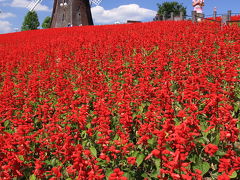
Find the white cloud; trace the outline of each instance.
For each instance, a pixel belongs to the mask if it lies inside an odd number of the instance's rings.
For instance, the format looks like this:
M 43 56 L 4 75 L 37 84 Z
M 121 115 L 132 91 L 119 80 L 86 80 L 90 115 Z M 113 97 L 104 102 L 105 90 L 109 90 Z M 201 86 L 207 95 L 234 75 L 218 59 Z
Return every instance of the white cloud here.
M 34 4 L 30 2 L 32 1 L 26 0 L 13 0 L 11 4 L 10 5 L 11 7 L 15 7 L 26 8 Z M 38 4 L 35 9 L 35 11 L 51 11 L 51 10 L 48 6 L 40 4 Z
M 12 13 L 8 12 L 4 13 L 6 12 L 1 12 L 0 15 L 0 19 L 3 19 L 11 17 L 16 17 L 16 15 Z
M 2 7 L 9 6 L 9 3 L 7 1 L 9 0 L 0 0 L 0 6 Z M 0 10 L 1 12 L 1 8 Z
M 0 34 L 5 33 L 13 32 L 12 31 L 12 26 L 10 22 L 6 21 L 1 21 L 0 19 Z
M 139 5 L 135 4 L 130 4 L 128 5 L 123 5 L 113 9 L 107 10 L 100 6 L 96 6 L 91 9 L 94 21 L 97 24 L 108 24 L 116 22 L 125 22 L 128 20 L 132 20 L 141 21 L 145 19 L 154 18 L 157 12 L 149 9 L 141 8 Z

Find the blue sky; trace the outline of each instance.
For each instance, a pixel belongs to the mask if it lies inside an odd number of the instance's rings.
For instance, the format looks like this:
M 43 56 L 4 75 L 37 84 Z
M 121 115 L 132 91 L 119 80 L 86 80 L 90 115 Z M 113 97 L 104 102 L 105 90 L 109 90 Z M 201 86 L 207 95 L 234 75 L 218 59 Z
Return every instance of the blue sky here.
M 161 3 L 160 4 L 169 0 L 102 0 L 102 3 L 98 6 L 93 6 L 92 11 L 93 17 L 95 24 L 112 24 L 116 22 L 124 23 L 128 20 L 151 21 L 154 17 L 156 13 L 157 9 L 157 3 Z M 20 29 L 25 16 L 28 10 L 26 7 L 32 0 L 0 0 L 0 34 L 18 31 Z M 233 13 L 240 13 L 240 0 L 205 0 L 204 14 L 211 15 L 215 6 L 219 14 L 227 13 L 227 10 L 232 10 Z M 42 3 L 37 6 L 36 11 L 37 11 L 40 23 L 41 23 L 46 16 L 50 16 L 53 2 L 53 0 L 42 0 Z M 177 1 L 187 8 L 187 14 L 191 15 L 192 8 L 191 4 L 192 0 L 170 0 L 171 1 Z

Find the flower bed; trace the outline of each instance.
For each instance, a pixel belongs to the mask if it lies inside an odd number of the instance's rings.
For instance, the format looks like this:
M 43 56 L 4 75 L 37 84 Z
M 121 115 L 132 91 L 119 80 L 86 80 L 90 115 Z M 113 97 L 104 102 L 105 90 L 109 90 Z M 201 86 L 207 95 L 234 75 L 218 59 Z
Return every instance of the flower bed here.
M 240 91 L 239 74 L 240 27 L 234 26 L 227 26 L 220 29 L 218 24 L 205 22 L 196 24 L 187 21 L 175 22 L 158 22 L 121 25 L 95 26 L 51 29 L 0 35 L 0 179 L 24 178 L 33 180 L 38 179 L 155 179 L 201 179 L 207 177 L 222 179 L 238 178 L 240 173 L 239 108 Z

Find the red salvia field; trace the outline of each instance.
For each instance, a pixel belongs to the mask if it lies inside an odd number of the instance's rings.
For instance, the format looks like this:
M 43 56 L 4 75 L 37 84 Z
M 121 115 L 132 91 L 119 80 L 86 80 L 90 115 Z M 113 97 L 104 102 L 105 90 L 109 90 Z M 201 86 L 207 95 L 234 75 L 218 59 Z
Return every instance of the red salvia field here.
M 240 175 L 240 142 L 239 138 L 240 116 L 240 28 L 235 24 L 228 26 L 222 27 L 217 23 L 210 22 L 194 23 L 187 21 L 174 22 L 166 21 L 123 25 L 92 26 L 39 30 L 0 35 L 0 179 L 68 179 L 90 180 L 107 179 L 111 180 L 138 179 L 213 179 L 226 180 L 232 178 L 238 179 Z
M 240 15 L 235 15 L 230 17 L 230 21 L 229 24 L 231 24 L 235 23 L 240 24 Z M 222 20 L 222 16 L 218 16 L 215 18 L 212 17 L 208 18 L 205 19 L 209 20 L 214 20 L 219 22 L 219 24 Z

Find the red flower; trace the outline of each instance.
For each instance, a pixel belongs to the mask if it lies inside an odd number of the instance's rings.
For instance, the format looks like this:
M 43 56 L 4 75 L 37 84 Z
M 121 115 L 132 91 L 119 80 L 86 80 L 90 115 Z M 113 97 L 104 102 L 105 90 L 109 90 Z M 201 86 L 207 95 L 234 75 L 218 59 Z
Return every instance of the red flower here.
M 127 178 L 123 176 L 124 172 L 122 172 L 119 168 L 115 168 L 117 169 L 114 169 L 114 173 L 110 174 L 109 179 L 110 180 L 127 180 Z
M 156 165 L 160 167 L 159 179 L 169 178 L 178 179 L 201 179 L 202 172 L 193 169 L 190 157 L 203 148 L 200 140 L 206 133 L 215 132 L 220 127 L 220 139 L 223 143 L 221 149 L 229 149 L 218 162 L 210 161 L 219 149 L 216 145 L 209 144 L 204 147 L 206 161 L 212 162 L 218 173 L 224 173 L 218 179 L 228 178 L 234 172 L 239 171 L 240 161 L 238 154 L 239 145 L 237 144 L 239 134 L 237 114 L 233 104 L 237 105 L 236 90 L 239 79 L 239 41 L 240 27 L 230 25 L 220 29 L 217 23 L 202 23 L 194 24 L 188 21 L 176 22 L 165 21 L 159 22 L 112 26 L 100 26 L 50 29 L 45 31 L 32 31 L 0 35 L 0 179 L 18 179 L 28 172 L 34 173 L 37 179 L 47 179 L 50 174 L 53 179 L 67 178 L 90 179 L 104 179 L 107 166 L 113 165 L 114 172 L 110 175 L 110 179 L 126 179 L 121 169 L 126 167 L 120 162 L 127 161 L 130 166 L 136 166 L 136 158 L 129 157 L 129 153 L 150 153 L 141 164 L 146 170 Z M 94 149 L 86 150 L 92 146 L 96 146 L 98 150 L 98 159 Z M 159 161 L 147 160 L 151 158 Z M 56 167 L 49 166 L 54 163 Z
M 177 117 L 186 117 L 186 114 L 184 110 L 180 110 L 178 113 Z
M 225 173 L 223 174 L 219 176 L 218 175 L 218 180 L 230 180 L 230 177 L 226 174 Z
M 158 157 L 160 155 L 160 151 L 158 149 L 154 149 L 152 152 L 152 154 L 156 157 Z
M 130 165 L 134 165 L 136 162 L 136 157 L 128 157 L 127 160 Z
M 213 156 L 218 150 L 218 146 L 217 146 L 213 144 L 208 144 L 207 146 L 206 144 L 204 151 L 210 155 L 211 156 Z
M 62 167 L 58 166 L 60 167 L 54 167 L 52 168 L 52 172 L 55 174 L 56 178 L 60 178 L 62 174 L 61 173 L 60 171 Z

